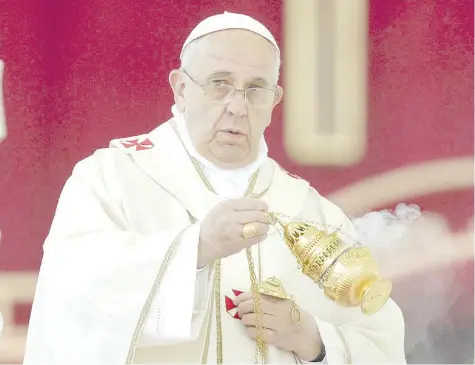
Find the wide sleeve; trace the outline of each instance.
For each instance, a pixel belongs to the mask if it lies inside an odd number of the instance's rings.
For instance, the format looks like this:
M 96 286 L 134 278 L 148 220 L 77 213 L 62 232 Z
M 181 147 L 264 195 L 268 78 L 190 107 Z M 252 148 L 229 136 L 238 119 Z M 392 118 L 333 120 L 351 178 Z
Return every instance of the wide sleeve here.
M 150 347 L 154 346 L 167 345 L 184 341 L 183 337 L 172 335 L 176 329 L 176 325 L 181 321 L 188 320 L 181 317 L 183 313 L 176 309 L 177 302 L 172 300 L 177 298 L 177 285 L 172 281 L 164 283 L 163 290 L 156 295 L 151 306 L 149 315 L 146 322 L 137 347 Z M 211 293 L 210 279 L 212 276 L 212 271 L 209 267 L 196 270 L 196 275 L 193 304 L 193 314 L 191 324 L 191 332 L 190 340 L 195 339 L 201 327 L 208 303 Z M 192 229 L 181 239 L 196 241 Z M 172 266 L 171 269 L 176 269 L 175 275 L 180 276 L 183 269 L 181 266 Z M 170 313 L 176 314 L 173 316 L 167 315 Z M 177 259 L 176 263 L 181 263 Z M 173 277 L 172 272 L 169 277 Z M 170 283 L 169 287 L 165 286 Z M 174 299 L 172 295 L 176 295 Z
M 153 234 L 145 234 L 129 230 L 120 202 L 110 194 L 97 162 L 92 156 L 77 165 L 62 191 L 51 229 L 44 245 L 44 255 L 40 270 L 31 316 L 25 354 L 24 364 L 59 364 L 79 362 L 86 360 L 90 363 L 124 364 L 139 341 L 147 322 L 151 318 L 155 325 L 157 338 L 165 343 L 189 341 L 197 337 L 204 318 L 208 297 L 203 294 L 199 301 L 195 298 L 197 278 L 196 266 L 199 235 L 199 222 L 194 224 L 184 219 L 179 219 L 175 225 L 162 229 Z
M 317 314 L 315 317 L 326 352 L 325 362 L 329 364 L 356 363 L 399 363 L 406 363 L 404 348 L 404 339 L 405 325 L 401 310 L 393 300 L 389 299 L 383 308 L 374 315 L 364 315 L 359 308 L 345 308 L 327 300 L 325 304 L 333 315 L 321 319 Z M 308 211 L 314 211 L 318 207 L 319 212 L 314 215 L 313 220 L 324 221 L 327 225 L 340 227 L 347 237 L 351 239 L 357 239 L 355 230 L 349 218 L 335 205 L 311 189 L 308 204 Z

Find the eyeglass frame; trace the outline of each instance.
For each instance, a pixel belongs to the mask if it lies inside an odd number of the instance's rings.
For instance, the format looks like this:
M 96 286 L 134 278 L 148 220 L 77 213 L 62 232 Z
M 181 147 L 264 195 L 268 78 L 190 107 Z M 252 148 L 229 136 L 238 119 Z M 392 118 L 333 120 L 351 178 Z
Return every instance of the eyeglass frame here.
M 226 85 L 232 88 L 232 92 L 230 93 L 229 100 L 224 101 L 212 100 L 218 103 L 226 104 L 230 102 L 235 95 L 236 91 L 244 93 L 244 98 L 248 106 L 258 109 L 276 105 L 275 99 L 279 94 L 278 88 L 274 84 L 273 88 L 257 87 L 251 87 L 244 89 L 238 89 L 232 85 L 228 84 Z M 272 91 L 274 94 L 274 102 L 270 105 L 256 106 L 249 103 L 246 92 L 249 90 L 259 90 L 259 89 Z M 204 84 L 200 83 L 191 76 L 186 69 L 180 67 L 180 71 L 184 73 L 194 84 L 201 87 L 206 96 L 205 87 L 213 81 L 209 81 Z

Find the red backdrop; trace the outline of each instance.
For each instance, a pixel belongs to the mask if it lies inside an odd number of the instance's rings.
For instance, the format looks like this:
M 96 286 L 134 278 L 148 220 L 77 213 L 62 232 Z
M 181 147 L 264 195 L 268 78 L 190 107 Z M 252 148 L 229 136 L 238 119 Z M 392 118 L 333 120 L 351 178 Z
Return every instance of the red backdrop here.
M 0 225 L 2 232 L 0 251 L 0 271 L 36 271 L 40 265 L 43 241 L 48 231 L 60 191 L 74 164 L 113 138 L 144 133 L 169 118 L 172 96 L 167 80 L 169 70 L 177 66 L 180 47 L 191 27 L 206 16 L 225 11 L 244 12 L 264 22 L 276 36 L 285 53 L 285 40 L 282 35 L 282 3 L 277 0 L 247 0 L 235 1 L 213 0 L 111 1 L 103 0 L 59 1 L 0 1 L 1 20 L 0 57 L 6 61 L 5 80 L 5 102 L 9 136 L 0 146 Z M 473 0 L 420 1 L 372 0 L 369 9 L 369 109 L 367 154 L 359 164 L 343 168 L 301 166 L 288 158 L 283 147 L 282 107 L 278 107 L 272 124 L 267 133 L 271 153 L 285 168 L 311 181 L 322 193 L 327 194 L 377 174 L 420 162 L 473 155 Z M 412 202 L 419 203 L 426 209 L 442 213 L 450 222 L 454 230 L 463 229 L 473 214 L 473 187 L 410 198 Z

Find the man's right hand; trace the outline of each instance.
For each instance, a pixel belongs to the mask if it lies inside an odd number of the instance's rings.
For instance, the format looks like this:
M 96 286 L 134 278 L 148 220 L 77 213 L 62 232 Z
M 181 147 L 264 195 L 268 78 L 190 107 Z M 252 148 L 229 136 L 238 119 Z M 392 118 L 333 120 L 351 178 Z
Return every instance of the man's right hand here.
M 208 214 L 201 224 L 197 267 L 201 268 L 213 262 L 217 259 L 224 258 L 239 252 L 244 249 L 252 246 L 262 241 L 266 238 L 269 228 L 269 224 L 264 213 L 269 209 L 267 203 L 257 199 L 247 198 L 243 199 L 227 200 L 216 205 Z M 255 230 L 256 236 L 249 238 L 244 238 L 242 234 L 243 227 L 247 224 L 252 224 Z

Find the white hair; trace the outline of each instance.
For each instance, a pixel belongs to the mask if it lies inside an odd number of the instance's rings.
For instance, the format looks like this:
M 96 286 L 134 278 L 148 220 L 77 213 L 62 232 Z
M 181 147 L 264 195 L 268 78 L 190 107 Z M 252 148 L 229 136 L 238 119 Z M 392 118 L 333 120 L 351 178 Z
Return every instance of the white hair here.
M 194 40 L 187 45 L 183 51 L 181 61 L 180 67 L 183 69 L 187 69 L 189 65 L 193 62 L 194 57 L 194 53 L 198 47 L 200 42 L 205 36 Z M 275 68 L 275 82 L 277 83 L 279 79 L 280 75 L 280 71 L 281 63 L 280 53 L 270 41 L 269 43 L 275 52 L 276 57 Z

